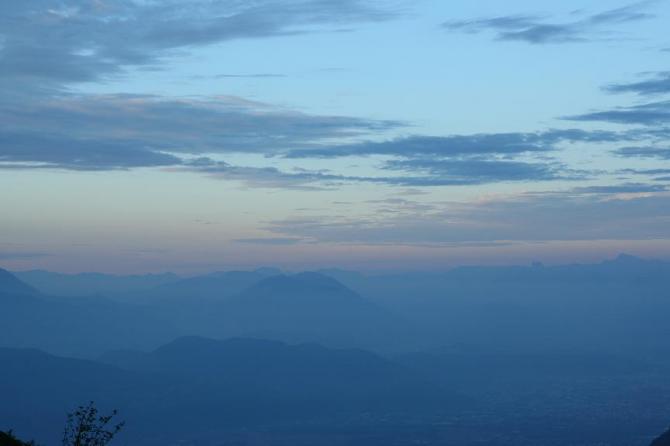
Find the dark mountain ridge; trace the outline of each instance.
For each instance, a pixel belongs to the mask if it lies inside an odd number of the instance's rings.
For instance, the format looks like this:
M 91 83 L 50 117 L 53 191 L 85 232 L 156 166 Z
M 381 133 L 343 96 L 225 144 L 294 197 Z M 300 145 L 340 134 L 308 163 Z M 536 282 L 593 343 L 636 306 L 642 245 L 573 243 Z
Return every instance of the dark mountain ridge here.
M 173 443 L 206 434 L 211 441 L 222 436 L 229 429 L 252 428 L 257 429 L 317 422 L 337 423 L 349 419 L 382 419 L 392 414 L 440 413 L 453 411 L 456 406 L 466 404 L 466 400 L 442 389 L 403 367 L 368 352 L 356 350 L 335 350 L 316 345 L 288 345 L 280 342 L 250 339 L 215 340 L 186 336 L 147 353 L 118 352 L 103 356 L 103 363 L 57 357 L 34 350 L 0 349 L 0 393 L 3 397 L 0 415 L 3 424 L 14 428 L 21 437 L 25 433 L 49 444 L 56 439 L 68 409 L 76 403 L 93 399 L 104 408 L 116 407 L 129 421 L 124 442 L 144 445 Z
M 669 429 L 653 441 L 650 446 L 670 446 L 670 429 Z

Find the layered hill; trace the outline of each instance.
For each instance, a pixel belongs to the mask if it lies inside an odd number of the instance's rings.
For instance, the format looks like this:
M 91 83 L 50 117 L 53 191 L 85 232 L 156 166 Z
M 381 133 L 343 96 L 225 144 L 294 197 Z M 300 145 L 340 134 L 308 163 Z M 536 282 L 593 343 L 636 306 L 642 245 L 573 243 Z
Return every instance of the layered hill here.
M 278 275 L 265 278 L 236 294 L 225 299 L 182 299 L 155 303 L 156 310 L 176 321 L 183 332 L 217 338 L 225 338 L 239 336 L 275 339 L 291 342 L 317 342 L 336 347 L 356 347 L 378 349 L 393 346 L 400 349 L 415 340 L 415 332 L 399 317 L 373 303 L 332 278 L 316 273 L 302 273 L 295 275 Z
M 463 399 L 445 391 L 404 367 L 365 351 L 329 349 L 316 345 L 288 345 L 280 342 L 251 339 L 235 339 L 222 341 L 186 336 L 149 352 L 118 352 L 107 354 L 98 362 L 57 357 L 34 350 L 16 349 L 0 349 L 0 393 L 3 397 L 0 414 L 3 425 L 14 428 L 19 436 L 31 436 L 46 444 L 54 443 L 68 410 L 80 403 L 95 400 L 100 409 L 117 408 L 128 421 L 125 440 L 131 444 L 163 444 L 190 441 L 203 435 L 210 441 L 224 437 L 227 430 L 274 428 L 321 423 L 332 426 L 356 420 L 377 423 L 389 416 L 444 413 L 464 404 Z
M 158 345 L 175 337 L 177 333 L 169 321 L 162 319 L 147 307 L 121 304 L 104 298 L 60 298 L 43 295 L 4 270 L 0 270 L 0 347 L 12 347 L 39 348 L 53 353 L 83 357 L 95 356 L 106 350 L 125 347 L 146 348 Z

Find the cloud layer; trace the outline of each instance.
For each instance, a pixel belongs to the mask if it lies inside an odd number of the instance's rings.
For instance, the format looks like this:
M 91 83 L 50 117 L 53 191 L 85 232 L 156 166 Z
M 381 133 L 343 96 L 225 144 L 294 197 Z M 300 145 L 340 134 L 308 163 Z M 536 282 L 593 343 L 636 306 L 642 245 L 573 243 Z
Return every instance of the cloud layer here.
M 261 38 L 305 32 L 318 27 L 384 20 L 393 16 L 393 12 L 375 7 L 371 2 L 360 0 L 291 0 L 287 1 L 259 0 L 248 2 L 236 0 L 209 1 L 203 0 L 165 0 L 161 2 L 88 0 L 65 0 L 57 2 L 46 0 L 19 1 L 0 4 L 0 22 L 3 37 L 0 47 L 0 85 L 29 89 L 56 88 L 74 82 L 95 81 L 110 75 L 119 74 L 124 68 L 132 66 L 155 66 L 175 50 L 244 38 Z
M 305 218 L 293 218 L 271 222 L 265 229 L 278 236 L 332 243 L 374 244 L 416 244 L 435 245 L 498 242 L 541 242 L 563 240 L 630 240 L 665 239 L 670 218 L 670 197 L 667 193 L 617 198 L 615 194 L 637 192 L 641 189 L 637 184 L 618 187 L 595 189 L 588 191 L 545 194 L 528 194 L 517 197 L 466 203 L 436 203 L 425 210 L 409 209 L 403 203 L 393 208 L 392 203 L 383 203 L 384 213 L 377 212 L 361 217 L 347 217 L 339 215 L 327 215 Z
M 640 81 L 625 83 L 612 84 L 605 87 L 605 90 L 612 93 L 635 93 L 641 95 L 648 95 L 665 94 L 670 93 L 670 72 L 660 72 L 655 74 L 649 79 Z
M 266 38 L 340 27 L 344 24 L 381 21 L 395 17 L 395 12 L 372 1 L 356 0 L 227 0 L 216 2 L 203 0 L 147 2 L 141 1 L 66 0 L 55 4 L 45 0 L 0 5 L 0 62 L 0 169 L 31 169 L 107 170 L 156 167 L 200 173 L 211 177 L 234 180 L 255 187 L 315 189 L 353 182 L 420 187 L 585 179 L 593 172 L 568 166 L 554 157 L 567 144 L 627 144 L 612 153 L 621 157 L 668 159 L 666 152 L 648 141 L 667 139 L 670 133 L 664 126 L 670 121 L 670 101 L 659 101 L 585 113 L 565 118 L 576 122 L 598 122 L 645 125 L 646 131 L 612 131 L 573 129 L 555 129 L 533 132 L 390 136 L 402 133 L 411 123 L 346 116 L 314 115 L 232 96 L 180 98 L 151 95 L 75 94 L 67 88 L 79 82 L 96 82 L 125 73 L 129 67 L 159 69 L 165 58 L 189 48 L 244 38 Z M 445 28 L 469 32 L 495 31 L 499 39 L 543 43 L 587 40 L 609 26 L 651 18 L 646 9 L 652 2 L 643 2 L 561 23 L 531 15 L 511 16 L 446 23 Z M 345 172 L 274 167 L 234 165 L 221 159 L 225 155 L 243 153 L 297 160 L 349 157 L 381 157 L 375 171 L 365 175 L 350 175 Z M 659 73 L 651 80 L 606 86 L 609 92 L 633 92 L 643 95 L 665 93 L 668 87 L 668 73 Z M 213 77 L 278 77 L 272 73 L 220 74 Z
M 308 115 L 234 97 L 218 97 L 206 99 L 170 99 L 152 96 L 112 95 L 100 96 L 59 95 L 38 101 L 0 104 L 0 162 L 71 169 L 111 169 L 135 167 L 162 166 L 181 164 L 182 160 L 173 154 L 228 153 L 257 153 L 272 154 L 334 138 L 345 138 L 398 127 L 402 123 L 389 121 L 378 121 L 345 117 Z
M 610 28 L 614 26 L 642 20 L 647 20 L 655 16 L 644 11 L 653 1 L 645 1 L 636 3 L 623 7 L 585 16 L 578 19 L 565 21 L 556 21 L 546 17 L 534 15 L 509 15 L 486 18 L 447 21 L 441 25 L 444 29 L 454 32 L 462 32 L 474 34 L 488 31 L 494 33 L 496 40 L 505 41 L 521 41 L 532 44 L 553 44 L 583 42 L 606 38 L 613 38 Z
M 347 156 L 387 155 L 408 157 L 417 156 L 435 156 L 442 157 L 504 155 L 509 156 L 531 153 L 551 152 L 556 149 L 556 144 L 563 142 L 615 142 L 629 137 L 616 132 L 600 131 L 588 131 L 577 129 L 565 129 L 530 133 L 517 132 L 442 136 L 425 136 L 417 135 L 378 142 L 366 142 L 317 148 L 292 150 L 287 153 L 286 158 L 333 158 Z

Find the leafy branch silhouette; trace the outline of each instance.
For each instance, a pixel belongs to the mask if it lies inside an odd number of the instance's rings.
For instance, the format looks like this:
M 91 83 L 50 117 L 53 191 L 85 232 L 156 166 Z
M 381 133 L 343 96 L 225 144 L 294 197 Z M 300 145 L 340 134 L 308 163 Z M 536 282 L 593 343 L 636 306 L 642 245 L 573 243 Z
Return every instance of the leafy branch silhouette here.
M 117 414 L 117 410 L 113 410 L 110 415 L 100 415 L 92 400 L 86 405 L 82 405 L 72 412 L 68 414 L 62 442 L 63 446 L 106 446 L 122 428 L 125 424 L 125 420 L 115 424 L 112 421 Z

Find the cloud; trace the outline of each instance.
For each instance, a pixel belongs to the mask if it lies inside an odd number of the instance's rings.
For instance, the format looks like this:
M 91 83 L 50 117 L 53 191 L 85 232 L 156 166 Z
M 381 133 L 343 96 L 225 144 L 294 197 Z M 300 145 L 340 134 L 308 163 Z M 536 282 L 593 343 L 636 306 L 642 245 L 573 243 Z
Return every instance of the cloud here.
M 670 72 L 660 72 L 655 74 L 653 78 L 642 81 L 627 83 L 612 84 L 605 87 L 605 90 L 612 93 L 623 93 L 630 92 L 642 95 L 649 95 L 670 93 Z
M 578 121 L 587 122 L 591 121 L 596 122 L 605 122 L 621 124 L 637 124 L 650 126 L 667 125 L 670 120 L 670 101 L 659 101 L 624 107 L 620 107 L 609 110 L 599 111 L 565 117 L 563 119 L 574 121 Z M 661 131 L 667 136 L 668 130 L 663 128 Z
M 406 159 L 389 161 L 384 165 L 387 169 L 423 172 L 431 177 L 446 180 L 448 179 L 466 184 L 478 184 L 494 182 L 517 181 L 540 181 L 583 178 L 586 173 L 569 172 L 565 166 L 559 164 L 539 163 L 486 159 Z
M 456 186 L 511 182 L 563 180 L 574 180 L 586 177 L 586 172 L 572 171 L 559 164 L 528 163 L 498 160 L 400 160 L 387 162 L 383 169 L 409 171 L 409 175 L 352 176 L 319 171 L 313 171 L 301 169 L 288 172 L 272 167 L 259 167 L 235 166 L 222 161 L 215 161 L 208 158 L 200 158 L 186 162 L 184 166 L 176 169 L 201 173 L 219 179 L 239 181 L 250 187 L 281 188 L 310 190 L 327 188 L 346 183 L 365 183 L 395 186 L 422 187 Z
M 0 5 L 0 169 L 27 169 L 107 170 L 157 167 L 196 172 L 216 178 L 239 181 L 250 187 L 317 189 L 344 183 L 363 183 L 413 187 L 485 184 L 502 182 L 545 181 L 582 178 L 588 173 L 572 170 L 560 163 L 519 161 L 515 157 L 546 154 L 559 148 L 558 144 L 579 142 L 600 143 L 635 139 L 627 133 L 573 129 L 465 135 L 431 136 L 415 135 L 381 141 L 377 140 L 408 125 L 404 122 L 341 116 L 314 115 L 232 96 L 175 98 L 147 95 L 110 95 L 75 94 L 66 88 L 76 82 L 106 80 L 109 76 L 122 75 L 128 67 L 159 68 L 164 59 L 182 50 L 242 38 L 261 38 L 341 28 L 355 23 L 388 20 L 396 13 L 370 0 L 262 0 L 247 2 L 237 0 L 135 1 L 66 0 L 55 3 L 45 0 Z M 328 158 L 346 156 L 384 155 L 395 159 L 387 160 L 376 175 L 358 176 L 323 171 L 283 170 L 270 166 L 240 166 L 221 161 L 218 155 L 248 153 L 295 158 Z M 591 24 L 609 24 L 637 20 L 646 16 L 638 5 L 589 16 Z M 528 15 L 494 20 L 491 25 L 510 32 L 533 25 L 538 19 Z M 276 73 L 233 73 L 214 74 L 215 78 L 264 78 L 284 76 Z
M 623 147 L 616 150 L 612 152 L 618 156 L 625 157 L 654 158 L 668 160 L 670 160 L 670 149 L 665 148 L 647 147 Z
M 333 139 L 341 139 L 399 127 L 403 123 L 390 121 L 378 121 L 347 117 L 309 115 L 231 96 L 223 96 L 206 99 L 170 99 L 154 96 L 120 95 L 58 95 L 31 101 L 0 103 L 0 165 L 47 167 L 70 169 L 107 169 L 175 165 L 181 164 L 183 156 L 207 153 L 249 153 L 278 154 L 291 148 L 302 147 Z
M 623 169 L 618 172 L 625 174 L 629 174 L 649 176 L 653 177 L 652 180 L 658 182 L 666 182 L 670 181 L 670 169 L 665 169 L 662 168 L 658 169 Z
M 190 48 L 243 38 L 262 38 L 337 29 L 343 25 L 392 19 L 397 13 L 371 0 L 257 0 L 250 2 L 235 0 L 183 0 L 147 1 L 65 0 L 61 1 L 34 0 L 0 4 L 0 167 L 7 169 L 52 168 L 82 170 L 98 170 L 181 165 L 186 154 L 249 152 L 271 155 L 287 150 L 398 127 L 402 123 L 333 116 L 315 116 L 230 96 L 203 98 L 172 98 L 144 95 L 75 95 L 68 89 L 73 83 L 102 81 L 124 74 L 129 67 L 160 68 L 165 58 Z M 282 75 L 270 73 L 221 74 L 217 77 L 277 77 Z
M 147 95 L 61 95 L 49 96 L 39 101 L 0 103 L 0 168 L 11 169 L 50 168 L 78 170 L 108 170 L 144 167 L 173 167 L 181 171 L 198 172 L 212 177 L 242 182 L 251 187 L 316 189 L 344 183 L 360 182 L 415 187 L 483 184 L 496 182 L 571 179 L 584 176 L 555 163 L 531 163 L 494 158 L 554 150 L 557 143 L 579 141 L 592 142 L 615 141 L 627 136 L 615 133 L 571 129 L 529 133 L 458 135 L 443 137 L 415 136 L 386 141 L 331 145 L 325 143 L 401 128 L 405 124 L 397 121 L 377 121 L 350 117 L 310 115 L 232 96 L 172 99 Z M 255 153 L 269 156 L 312 157 L 382 154 L 398 157 L 382 166 L 384 171 L 404 171 L 403 175 L 354 176 L 314 171 L 283 171 L 274 167 L 237 166 L 203 157 L 203 154 Z
M 244 38 L 261 38 L 286 35 L 357 23 L 386 20 L 395 16 L 395 12 L 377 7 L 374 3 L 363 0 L 260 0 L 249 2 L 234 0 L 211 1 L 201 0 L 168 0 L 157 2 L 132 1 L 66 0 L 55 2 L 44 0 L 5 3 L 0 6 L 0 22 L 3 36 L 0 47 L 0 84 L 10 91 L 20 85 L 26 89 L 42 87 L 58 88 L 73 82 L 94 81 L 120 73 L 128 66 L 156 66 L 176 50 Z
M 650 175 L 659 175 L 670 174 L 670 169 L 623 169 L 617 172 L 625 174 Z
M 332 141 L 345 141 L 399 129 L 406 125 L 398 121 L 378 121 L 352 117 L 311 115 L 233 96 L 202 98 L 169 98 L 147 95 L 91 95 L 57 94 L 30 101 L 0 103 L 0 169 L 32 169 L 109 170 L 145 167 L 169 167 L 173 170 L 197 172 L 215 178 L 239 181 L 250 187 L 306 189 L 322 189 L 346 183 L 363 183 L 413 187 L 424 187 L 580 179 L 588 176 L 588 172 L 574 170 L 555 162 L 531 162 L 514 160 L 518 155 L 544 154 L 557 149 L 559 144 L 576 142 L 597 143 L 640 139 L 640 133 L 554 129 L 532 133 L 503 133 L 443 136 L 413 136 L 378 142 L 332 144 Z M 385 155 L 396 158 L 385 162 L 376 176 L 355 176 L 321 171 L 299 170 L 285 171 L 269 166 L 239 166 L 210 159 L 207 154 L 251 153 L 292 158 L 323 158 L 345 156 Z
M 645 193 L 662 192 L 667 190 L 666 186 L 661 185 L 638 183 L 624 183 L 626 184 L 599 186 L 589 186 L 573 188 L 570 192 L 582 194 L 628 194 Z
M 51 254 L 40 252 L 22 252 L 4 251 L 0 251 L 0 259 L 5 260 L 14 260 L 31 259 L 49 256 Z
M 466 20 L 456 20 L 448 21 L 442 24 L 443 28 L 450 31 L 475 34 L 487 31 L 495 33 L 496 39 L 502 41 L 521 41 L 532 44 L 548 44 L 586 42 L 602 38 L 603 33 L 611 37 L 610 26 L 618 25 L 652 18 L 655 16 L 642 11 L 654 1 L 645 1 L 583 17 L 578 20 L 559 22 L 541 16 L 531 15 L 512 15 Z
M 298 244 L 304 242 L 304 240 L 299 238 L 277 237 L 270 237 L 266 238 L 252 238 L 236 239 L 235 242 L 242 243 L 250 244 L 267 245 L 277 245 L 281 246 Z
M 235 166 L 223 161 L 217 161 L 207 158 L 200 158 L 185 163 L 184 167 L 175 170 L 180 171 L 189 171 L 204 174 L 216 179 L 221 179 L 241 182 L 250 187 L 294 189 L 301 190 L 320 190 L 329 185 L 353 181 L 365 181 L 365 178 L 352 177 L 309 171 L 286 172 L 274 167 Z
M 33 168 L 54 168 L 74 170 L 104 170 L 125 169 L 137 167 L 149 167 L 173 165 L 181 163 L 180 159 L 174 156 L 156 151 L 148 150 L 138 145 L 135 141 L 129 140 L 79 139 L 60 134 L 42 134 L 35 132 L 22 132 L 0 131 L 0 168 L 20 168 L 24 169 Z
M 467 203 L 444 203 L 429 211 L 407 213 L 401 210 L 396 213 L 379 214 L 373 211 L 370 215 L 355 218 L 339 215 L 327 215 L 309 218 L 292 218 L 271 222 L 265 229 L 280 236 L 309 238 L 321 243 L 389 244 L 432 245 L 441 246 L 453 244 L 496 242 L 540 242 L 562 240 L 629 240 L 668 239 L 668 222 L 670 218 L 670 195 L 663 193 L 627 196 L 619 199 L 616 194 L 562 192 L 564 193 L 532 194 Z
M 409 137 L 378 143 L 361 143 L 330 146 L 326 142 L 351 138 L 397 129 L 405 125 L 397 121 L 378 121 L 347 117 L 310 115 L 232 96 L 172 99 L 147 95 L 70 95 L 60 94 L 34 101 L 0 103 L 0 167 L 7 169 L 50 168 L 81 170 L 109 170 L 142 167 L 173 167 L 219 178 L 241 181 L 252 187 L 275 187 L 309 189 L 344 183 L 359 182 L 406 186 L 435 186 L 481 184 L 499 182 L 565 179 L 576 175 L 558 164 L 530 163 L 489 158 L 553 150 L 556 143 L 564 141 L 609 142 L 623 138 L 620 134 L 572 129 L 529 133 L 458 135 L 443 137 Z M 378 154 L 392 155 L 402 158 L 383 165 L 384 170 L 406 171 L 410 175 L 353 176 L 311 171 L 282 171 L 274 167 L 236 166 L 202 156 L 211 153 L 256 153 L 271 156 L 281 155 L 317 157 Z M 438 156 L 432 162 L 426 156 Z M 447 161 L 444 157 L 459 157 Z
M 289 158 L 331 158 L 349 156 L 386 155 L 407 157 L 424 156 L 436 156 L 445 157 L 479 155 L 512 155 L 533 152 L 548 152 L 556 149 L 555 144 L 562 142 L 610 142 L 619 140 L 628 136 L 606 131 L 588 131 L 577 129 L 571 129 L 559 130 L 555 129 L 542 132 L 530 133 L 524 133 L 520 132 L 440 136 L 426 136 L 416 135 L 379 142 L 370 141 L 351 144 L 292 150 L 285 155 Z

